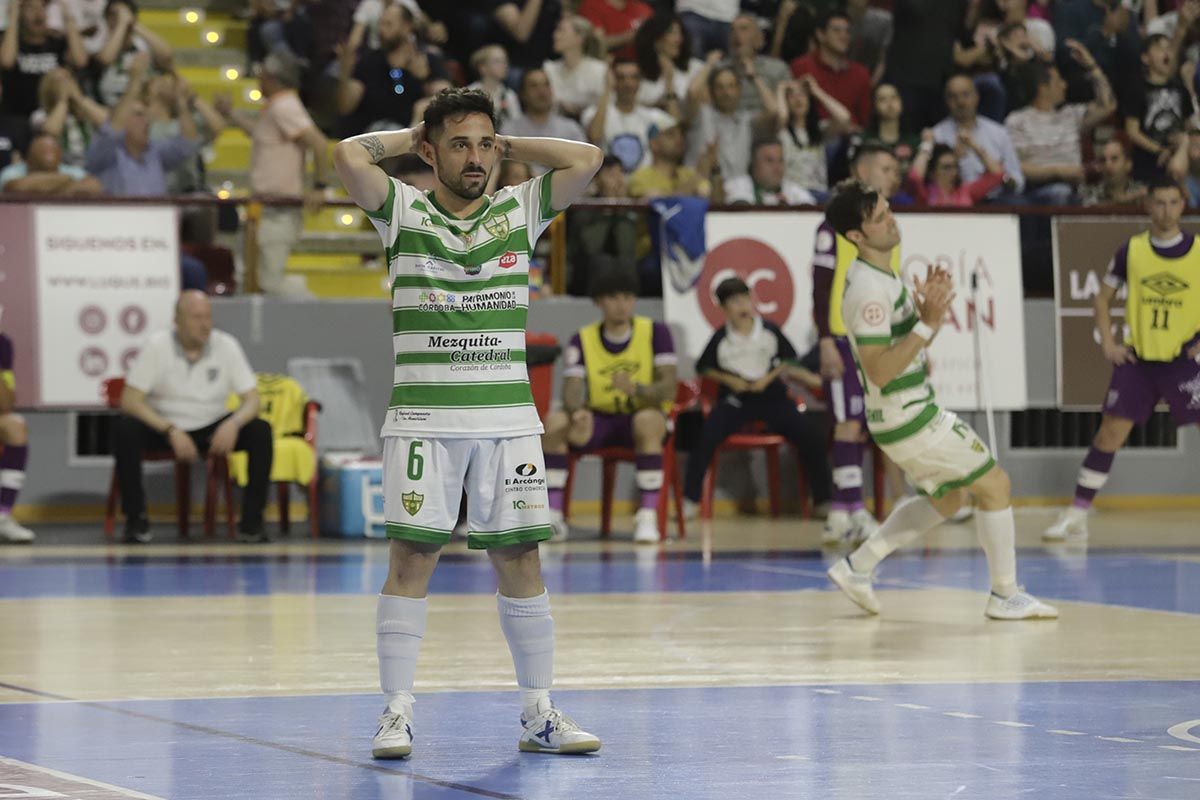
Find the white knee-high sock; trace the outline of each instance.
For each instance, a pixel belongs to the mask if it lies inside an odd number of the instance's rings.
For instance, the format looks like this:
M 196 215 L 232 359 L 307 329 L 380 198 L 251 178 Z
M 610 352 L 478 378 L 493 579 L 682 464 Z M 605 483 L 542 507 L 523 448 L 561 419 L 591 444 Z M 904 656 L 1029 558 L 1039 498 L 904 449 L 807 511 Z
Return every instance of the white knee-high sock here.
M 885 558 L 896 550 L 928 532 L 945 520 L 925 496 L 915 496 L 901 500 L 877 531 L 849 556 L 850 566 L 857 571 L 871 571 Z
M 510 598 L 498 593 L 497 600 L 501 626 L 512 656 L 521 697 L 522 709 L 528 718 L 548 709 L 549 693 L 552 682 L 555 638 L 548 593 L 544 591 L 540 595 L 529 598 Z
M 993 592 L 1002 597 L 1008 597 L 1017 590 L 1017 583 L 1015 549 L 1015 524 L 1012 507 L 998 511 L 976 510 L 977 535 L 986 554 Z
M 378 598 L 377 609 L 377 644 L 381 689 L 388 699 L 388 708 L 395 713 L 403 713 L 411 717 L 414 700 L 412 693 L 414 684 L 417 658 L 426 626 L 427 612 L 427 600 L 380 594 Z

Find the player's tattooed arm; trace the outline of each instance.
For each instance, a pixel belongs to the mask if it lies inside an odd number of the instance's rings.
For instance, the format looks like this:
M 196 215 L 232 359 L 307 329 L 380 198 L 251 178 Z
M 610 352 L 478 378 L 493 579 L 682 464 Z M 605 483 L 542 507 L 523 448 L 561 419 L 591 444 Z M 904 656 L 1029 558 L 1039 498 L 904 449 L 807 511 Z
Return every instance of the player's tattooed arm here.
M 367 151 L 371 158 L 371 163 L 376 164 L 385 157 L 385 149 L 378 136 L 372 135 L 356 138 L 357 143 L 363 147 Z
M 415 151 L 423 138 L 423 125 L 413 128 L 394 131 L 383 131 L 356 136 L 340 141 L 334 149 L 334 165 L 341 182 L 357 205 L 371 212 L 381 209 L 389 194 L 391 184 L 389 177 L 376 165 L 383 159 Z

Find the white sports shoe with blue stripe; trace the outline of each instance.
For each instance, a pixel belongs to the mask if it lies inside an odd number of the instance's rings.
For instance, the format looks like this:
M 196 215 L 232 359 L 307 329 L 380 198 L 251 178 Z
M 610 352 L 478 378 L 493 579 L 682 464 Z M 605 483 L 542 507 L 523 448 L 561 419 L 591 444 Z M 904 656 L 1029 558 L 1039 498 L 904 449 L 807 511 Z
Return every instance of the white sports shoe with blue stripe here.
M 376 759 L 396 759 L 408 757 L 412 750 L 413 734 L 410 718 L 404 714 L 393 712 L 389 709 L 385 709 L 379 720 L 379 727 L 373 739 L 372 746 L 372 756 Z
M 526 752 L 536 752 L 554 754 L 580 754 L 598 751 L 602 747 L 599 738 L 584 731 L 569 717 L 551 705 L 549 708 L 528 719 L 522 716 L 521 721 L 524 731 L 519 741 L 519 750 Z

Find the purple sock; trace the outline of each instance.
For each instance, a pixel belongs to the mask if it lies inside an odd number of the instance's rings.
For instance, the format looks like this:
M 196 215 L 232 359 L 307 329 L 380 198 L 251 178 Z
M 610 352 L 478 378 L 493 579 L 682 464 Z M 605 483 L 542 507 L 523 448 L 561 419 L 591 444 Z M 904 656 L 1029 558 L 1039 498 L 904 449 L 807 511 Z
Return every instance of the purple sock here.
M 1073 504 L 1076 507 L 1086 510 L 1090 508 L 1097 493 L 1106 483 L 1111 469 L 1115 454 L 1099 450 L 1093 445 L 1086 456 L 1079 473 Z
M 10 513 L 15 504 L 18 493 L 23 486 L 25 475 L 24 471 L 28 453 L 28 445 L 6 445 L 0 455 L 0 514 L 6 514 Z
M 636 480 L 641 496 L 640 509 L 657 509 L 663 481 L 662 463 L 663 459 L 662 454 L 639 454 L 636 458 Z
M 549 508 L 553 511 L 563 511 L 564 491 L 569 458 L 567 454 L 551 454 L 544 455 L 548 495 Z
M 831 506 L 833 510 L 853 511 L 864 507 L 862 491 L 862 444 L 855 442 L 846 442 L 834 440 L 832 450 L 834 489 Z

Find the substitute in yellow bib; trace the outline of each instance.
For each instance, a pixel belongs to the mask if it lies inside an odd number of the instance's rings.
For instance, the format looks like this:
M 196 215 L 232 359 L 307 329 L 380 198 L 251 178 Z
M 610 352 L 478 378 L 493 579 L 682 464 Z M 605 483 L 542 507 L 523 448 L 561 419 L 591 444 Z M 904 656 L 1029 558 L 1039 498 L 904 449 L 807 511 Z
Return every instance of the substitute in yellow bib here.
M 32 531 L 18 523 L 11 515 L 18 495 L 24 483 L 26 462 L 28 453 L 28 429 L 23 417 L 15 413 L 14 347 L 10 338 L 0 331 L 0 542 L 11 543 L 31 543 L 35 537 Z
M 1101 290 L 1095 300 L 1095 317 L 1105 356 L 1115 366 L 1105 401 L 1101 425 L 1080 471 L 1073 503 L 1043 535 L 1047 540 L 1081 539 L 1087 536 L 1086 516 L 1096 494 L 1104 486 L 1117 451 L 1122 447 L 1134 425 L 1146 422 L 1161 399 L 1167 403 L 1177 426 L 1200 423 L 1200 245 L 1195 236 L 1180 229 L 1186 199 L 1181 187 L 1165 176 L 1151 182 L 1146 202 L 1150 220 L 1149 230 L 1134 236 L 1117 250 L 1110 264 Z M 1123 344 L 1115 338 L 1109 308 L 1122 287 L 1127 287 L 1126 318 L 1128 333 Z
M 598 275 L 592 286 L 592 296 L 603 318 L 579 330 L 566 349 L 562 407 L 550 413 L 544 423 L 543 445 L 550 510 L 556 538 L 565 538 L 567 529 L 562 512 L 569 450 L 587 452 L 609 447 L 632 448 L 637 455 L 637 483 L 642 497 L 633 535 L 636 541 L 658 542 L 657 510 L 662 481 L 662 453 L 667 431 L 667 414 L 673 401 L 676 385 L 676 355 L 670 331 L 665 324 L 634 314 L 638 286 L 635 274 L 619 269 L 609 269 Z

